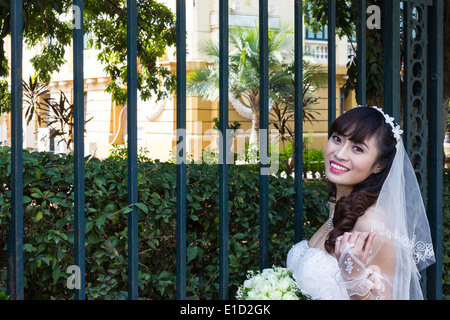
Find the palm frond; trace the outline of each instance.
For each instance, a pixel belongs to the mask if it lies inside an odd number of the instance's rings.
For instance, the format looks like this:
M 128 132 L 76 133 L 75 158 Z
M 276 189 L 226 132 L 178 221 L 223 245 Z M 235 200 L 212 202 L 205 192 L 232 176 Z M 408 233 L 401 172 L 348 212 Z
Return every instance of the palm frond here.
M 282 25 L 280 30 L 269 30 L 269 95 L 274 104 L 272 117 L 270 122 L 281 131 L 285 138 L 290 140 L 294 133 L 287 123 L 293 118 L 295 84 L 294 79 L 294 43 L 295 39 L 293 30 L 287 25 Z M 259 27 L 249 28 L 232 26 L 229 30 L 229 91 L 234 97 L 247 102 L 256 113 L 259 107 L 260 73 L 259 34 Z M 188 93 L 197 94 L 204 99 L 214 101 L 219 98 L 219 42 L 207 40 L 202 44 L 202 51 L 208 58 L 211 63 L 209 66 L 190 72 L 187 81 Z M 319 66 L 304 60 L 303 65 L 302 83 L 303 91 L 303 121 L 315 121 L 314 112 L 310 107 L 315 104 L 318 98 L 314 93 L 317 87 L 321 85 L 322 79 Z
M 207 66 L 201 69 L 191 71 L 187 76 L 187 92 L 190 94 L 196 94 L 203 99 L 211 101 L 217 100 L 219 96 L 219 85 L 218 83 L 219 79 L 218 70 L 213 66 Z

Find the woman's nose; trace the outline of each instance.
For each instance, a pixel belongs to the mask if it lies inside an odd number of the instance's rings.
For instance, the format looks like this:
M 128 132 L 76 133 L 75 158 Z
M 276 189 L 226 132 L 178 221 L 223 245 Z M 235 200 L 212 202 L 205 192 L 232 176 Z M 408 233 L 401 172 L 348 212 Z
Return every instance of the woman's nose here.
M 342 145 L 335 151 L 335 155 L 338 160 L 340 160 L 344 161 L 348 160 L 348 154 L 349 148 L 347 143 L 346 143 Z

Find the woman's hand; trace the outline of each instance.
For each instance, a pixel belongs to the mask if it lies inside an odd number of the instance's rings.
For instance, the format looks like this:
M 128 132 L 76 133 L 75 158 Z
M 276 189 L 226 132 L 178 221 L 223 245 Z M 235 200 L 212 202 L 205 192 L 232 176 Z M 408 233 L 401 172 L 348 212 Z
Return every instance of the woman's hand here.
M 336 239 L 335 248 L 335 253 L 337 261 L 340 261 L 341 255 L 343 254 L 344 250 L 348 250 L 349 246 L 354 257 L 364 264 L 366 264 L 367 260 L 376 232 L 345 232 L 344 234 Z
M 374 287 L 374 283 L 369 278 L 372 272 L 371 268 L 366 268 L 367 261 L 376 232 L 354 232 L 350 233 L 346 232 L 341 236 L 336 239 L 335 252 L 339 268 L 340 268 L 344 286 L 347 290 L 348 294 L 351 299 L 369 299 L 371 291 Z

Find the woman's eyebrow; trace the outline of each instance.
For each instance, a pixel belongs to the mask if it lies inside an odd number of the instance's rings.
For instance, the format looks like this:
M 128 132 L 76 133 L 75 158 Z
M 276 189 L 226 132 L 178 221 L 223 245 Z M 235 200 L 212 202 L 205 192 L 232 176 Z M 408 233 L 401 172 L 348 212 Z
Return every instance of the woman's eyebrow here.
M 353 141 L 354 143 L 363 145 L 364 146 L 369 150 L 371 149 L 369 147 L 365 142 L 361 141 Z
M 364 142 L 360 142 L 360 144 L 362 144 L 369 150 L 370 150 L 369 146 Z

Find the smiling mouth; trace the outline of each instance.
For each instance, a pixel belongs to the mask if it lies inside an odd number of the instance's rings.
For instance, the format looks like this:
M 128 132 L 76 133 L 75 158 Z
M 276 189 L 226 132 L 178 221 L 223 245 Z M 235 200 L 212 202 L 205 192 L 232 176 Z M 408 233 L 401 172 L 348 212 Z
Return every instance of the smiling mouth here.
M 332 161 L 330 161 L 330 168 L 333 172 L 338 173 L 348 172 L 351 169 L 346 168 L 346 167 L 341 165 L 336 162 Z

